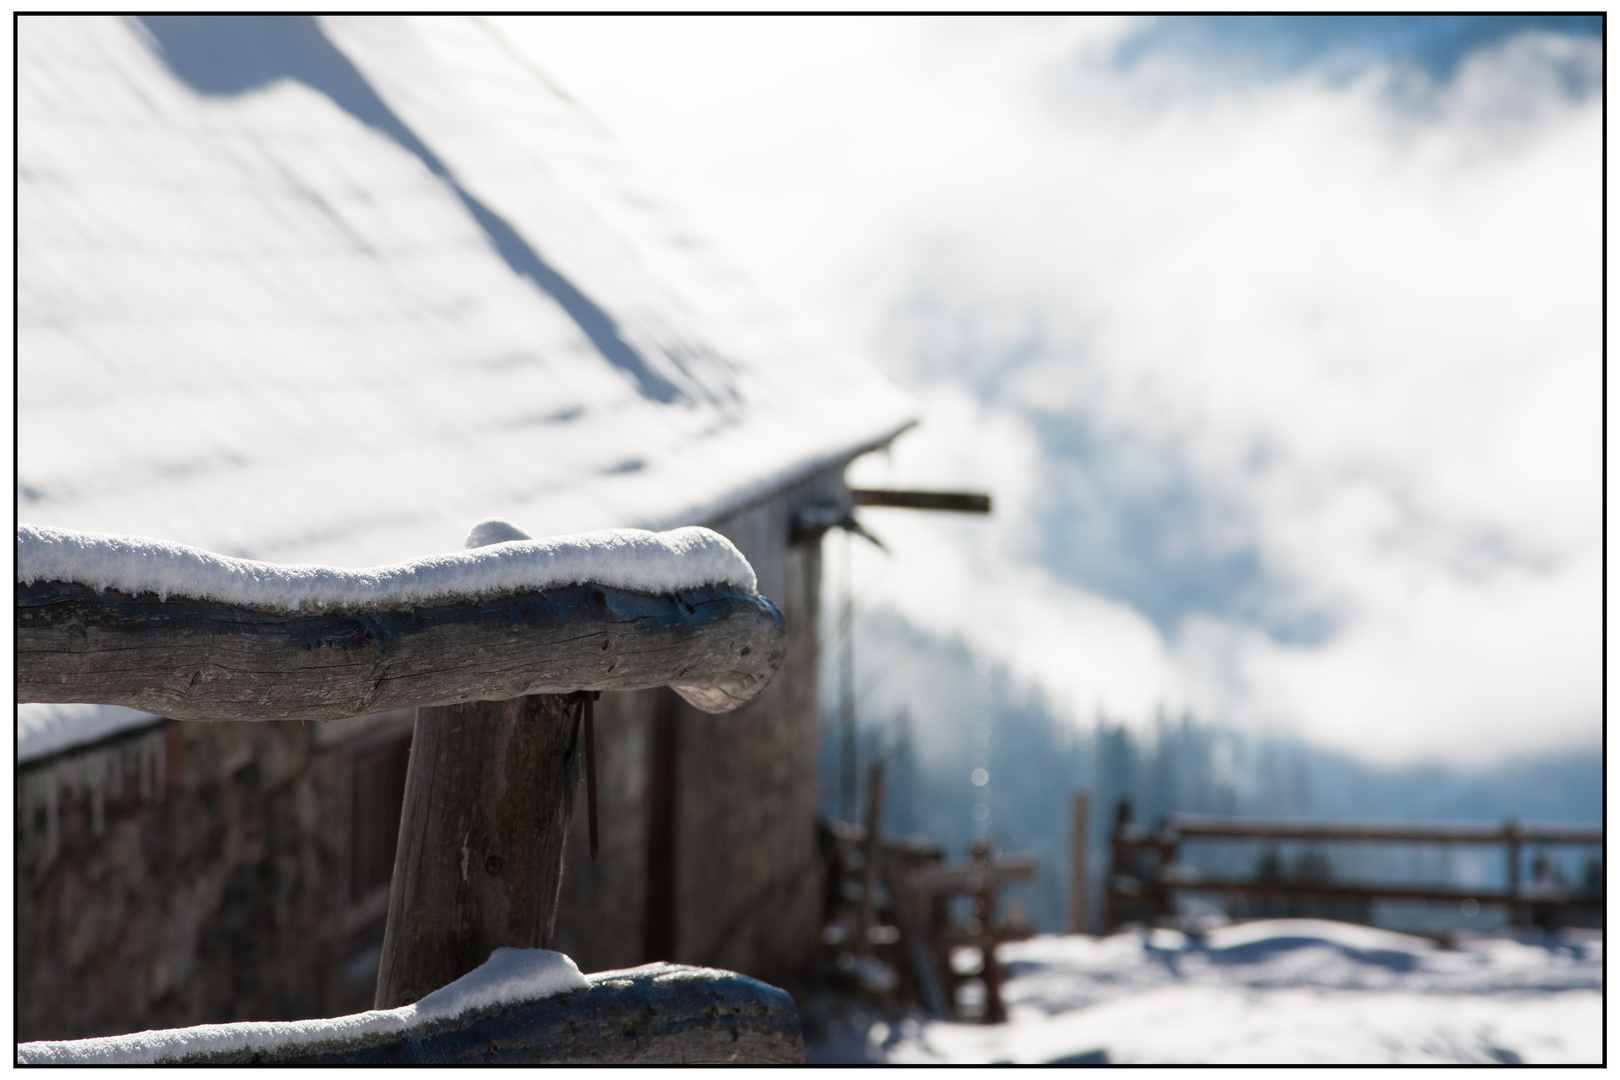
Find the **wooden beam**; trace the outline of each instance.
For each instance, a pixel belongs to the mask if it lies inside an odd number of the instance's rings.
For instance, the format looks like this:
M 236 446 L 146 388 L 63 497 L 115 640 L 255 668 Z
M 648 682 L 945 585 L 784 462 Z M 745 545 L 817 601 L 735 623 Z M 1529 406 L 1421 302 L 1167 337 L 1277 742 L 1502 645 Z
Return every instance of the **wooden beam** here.
M 588 584 L 494 596 L 417 609 L 291 613 L 147 594 L 135 596 L 60 582 L 37 582 L 16 588 L 17 701 L 121 705 L 177 719 L 214 720 L 333 719 L 399 708 L 582 690 L 628 690 L 669 685 L 700 710 L 723 713 L 748 701 L 768 684 L 786 651 L 783 617 L 767 599 L 724 585 L 658 596 Z
M 533 695 L 522 698 L 419 709 L 408 770 L 376 994 L 376 1008 L 391 1009 L 414 1002 L 479 967 L 497 947 L 550 948 L 563 869 L 564 849 L 583 757 L 577 699 L 560 695 Z
M 940 511 L 985 514 L 991 513 L 991 496 L 984 494 L 948 492 L 874 489 L 850 489 L 851 502 L 856 506 L 877 506 Z
M 1246 880 L 1209 876 L 1178 867 L 1172 872 L 1157 873 L 1148 882 L 1165 890 L 1187 893 L 1207 892 L 1238 896 L 1273 897 L 1295 896 L 1324 898 L 1454 901 L 1473 900 L 1481 904 L 1545 904 L 1553 906 L 1603 909 L 1605 901 L 1601 896 L 1527 896 L 1522 889 L 1516 893 L 1441 886 L 1386 884 L 1361 885 L 1348 883 Z M 1120 890 L 1121 882 L 1111 883 L 1111 890 L 1122 895 L 1133 895 Z
M 961 864 L 922 868 L 909 873 L 908 882 L 911 888 L 925 894 L 948 892 L 976 892 L 986 884 L 1000 885 L 1004 883 L 1033 881 L 1036 875 L 1037 863 L 1035 855 L 1021 854 L 997 859 L 985 865 Z
M 1142 832 L 1126 837 L 1126 842 L 1140 846 L 1155 846 L 1185 838 L 1242 838 L 1282 840 L 1393 842 L 1502 843 L 1515 839 L 1524 842 L 1602 844 L 1605 833 L 1601 825 L 1524 825 L 1489 823 L 1420 823 L 1368 821 L 1312 822 L 1172 815 L 1165 818 L 1159 832 Z M 1163 838 L 1160 833 L 1178 834 Z

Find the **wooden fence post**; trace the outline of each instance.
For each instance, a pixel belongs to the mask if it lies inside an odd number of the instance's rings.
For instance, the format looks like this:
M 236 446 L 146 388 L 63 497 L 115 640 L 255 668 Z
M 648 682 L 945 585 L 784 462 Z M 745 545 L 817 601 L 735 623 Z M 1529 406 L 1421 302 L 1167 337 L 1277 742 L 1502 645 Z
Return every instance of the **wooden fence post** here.
M 859 939 L 855 945 L 855 952 L 864 954 L 872 951 L 871 932 L 876 923 L 875 891 L 881 875 L 880 861 L 884 858 L 881 840 L 885 770 L 885 763 L 881 758 L 872 765 L 870 772 L 868 808 L 862 880 L 862 895 L 859 920 Z
M 1129 861 L 1125 854 L 1124 841 L 1132 816 L 1131 800 L 1121 798 L 1116 803 L 1115 818 L 1110 844 L 1110 861 L 1104 892 L 1104 908 L 1102 930 L 1104 936 L 1110 935 L 1123 920 L 1121 898 L 1118 891 L 1121 877 L 1129 866 Z
M 579 696 L 550 694 L 419 709 L 415 726 L 375 1002 L 383 1010 L 416 1001 L 483 964 L 496 947 L 550 947 L 563 868 L 564 847 L 583 755 L 578 728 Z
M 1506 870 L 1506 891 L 1509 897 L 1508 914 L 1509 925 L 1518 926 L 1524 922 L 1523 909 L 1517 902 L 1521 891 L 1521 862 L 1520 839 L 1521 828 L 1516 820 L 1510 818 L 1504 825 L 1503 834 L 1505 842 Z
M 1072 807 L 1072 832 L 1067 933 L 1072 934 L 1087 933 L 1088 914 L 1089 794 L 1084 790 L 1075 792 Z

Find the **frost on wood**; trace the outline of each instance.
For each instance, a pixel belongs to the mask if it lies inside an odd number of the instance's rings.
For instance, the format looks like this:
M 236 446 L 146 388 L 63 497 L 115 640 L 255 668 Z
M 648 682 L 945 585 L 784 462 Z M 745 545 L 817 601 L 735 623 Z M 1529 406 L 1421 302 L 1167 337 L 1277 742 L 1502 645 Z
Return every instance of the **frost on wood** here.
M 487 1009 L 536 1000 L 589 987 L 590 983 L 568 956 L 548 950 L 498 948 L 482 966 L 412 1005 L 390 1010 L 376 1010 L 339 1018 L 278 1022 L 242 1022 L 153 1031 L 94 1039 L 24 1043 L 17 1048 L 18 1064 L 152 1064 L 181 1061 L 196 1062 L 246 1055 L 284 1056 L 296 1052 L 315 1053 L 374 1045 L 380 1037 L 408 1037 L 436 1024 Z
M 687 527 L 657 534 L 637 529 L 618 529 L 541 539 L 492 542 L 477 531 L 506 523 L 484 522 L 473 533 L 483 546 L 362 570 L 303 564 L 285 565 L 233 558 L 183 544 L 140 537 L 69 530 L 22 524 L 17 529 L 17 581 L 26 586 L 38 581 L 59 581 L 126 593 L 208 600 L 264 610 L 289 611 L 402 608 L 455 599 L 472 599 L 501 592 L 590 583 L 655 594 L 710 585 L 730 585 L 752 594 L 757 582 L 750 564 L 727 538 L 705 528 Z

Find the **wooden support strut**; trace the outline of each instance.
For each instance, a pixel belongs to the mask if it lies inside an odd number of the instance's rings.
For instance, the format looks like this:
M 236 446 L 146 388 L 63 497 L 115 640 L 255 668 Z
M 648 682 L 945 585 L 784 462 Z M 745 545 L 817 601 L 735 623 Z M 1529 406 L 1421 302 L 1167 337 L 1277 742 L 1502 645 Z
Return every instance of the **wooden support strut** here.
M 419 709 L 408 772 L 374 1007 L 388 1009 L 411 1003 L 482 965 L 496 947 L 550 948 L 563 869 L 565 841 L 580 773 L 576 702 L 563 695 L 533 695 L 522 698 Z
M 849 491 L 854 506 L 878 506 L 925 510 L 987 514 L 991 512 L 992 501 L 989 495 L 973 493 L 871 489 L 854 488 Z

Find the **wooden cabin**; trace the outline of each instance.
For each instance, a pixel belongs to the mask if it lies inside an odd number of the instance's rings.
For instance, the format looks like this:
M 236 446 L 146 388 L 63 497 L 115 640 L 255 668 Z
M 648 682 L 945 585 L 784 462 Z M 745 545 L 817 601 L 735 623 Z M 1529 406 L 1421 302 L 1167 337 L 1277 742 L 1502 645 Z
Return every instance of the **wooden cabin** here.
M 591 861 L 580 828 L 570 838 L 556 941 L 586 972 L 662 958 L 779 979 L 801 967 L 816 943 L 822 891 L 815 841 L 817 613 L 823 532 L 849 513 L 843 467 L 912 423 L 912 403 L 874 371 L 768 302 L 653 195 L 591 118 L 487 26 L 474 18 L 23 17 L 17 22 L 17 498 L 21 522 L 158 537 L 257 560 L 368 567 L 460 548 L 474 523 L 498 516 L 537 536 L 622 526 L 710 525 L 738 545 L 788 624 L 788 657 L 767 692 L 734 714 L 702 715 L 667 690 L 605 694 L 597 709 L 601 858 Z M 17 1039 L 68 1038 L 229 1020 L 328 1017 L 370 1007 L 412 727 L 411 711 L 318 722 L 176 721 L 108 706 L 19 704 L 15 830 Z

